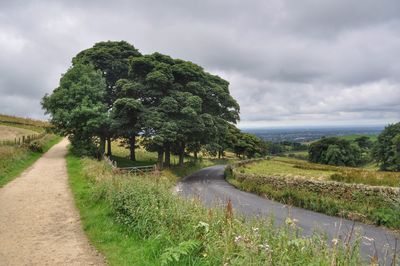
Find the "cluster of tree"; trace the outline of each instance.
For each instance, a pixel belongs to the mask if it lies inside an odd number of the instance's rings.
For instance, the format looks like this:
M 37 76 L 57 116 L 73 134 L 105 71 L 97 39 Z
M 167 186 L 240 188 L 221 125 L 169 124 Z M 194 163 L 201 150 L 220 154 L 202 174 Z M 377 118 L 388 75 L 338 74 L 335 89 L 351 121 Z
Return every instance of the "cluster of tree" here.
M 92 48 L 82 51 L 73 58 L 71 67 L 61 78 L 59 87 L 55 89 L 51 95 L 45 95 L 42 101 L 42 106 L 51 117 L 51 121 L 58 133 L 65 136 L 69 136 L 74 152 L 80 155 L 95 155 L 100 157 L 104 152 L 111 156 L 111 141 L 116 138 L 123 139 L 129 148 L 131 160 L 135 160 L 135 149 L 137 145 L 137 137 L 141 136 L 146 150 L 158 152 L 158 165 L 170 166 L 170 153 L 179 154 L 179 163 L 183 164 L 185 152 L 193 152 L 196 158 L 198 152 L 203 149 L 212 154 L 221 157 L 226 149 L 231 149 L 239 156 L 252 157 L 265 154 L 266 148 L 262 141 L 253 135 L 241 132 L 234 125 L 239 119 L 239 105 L 229 93 L 229 83 L 225 80 L 209 73 L 196 64 L 158 53 L 143 55 L 132 45 L 124 41 L 118 42 L 107 41 L 95 44 Z
M 311 143 L 309 147 L 309 161 L 316 163 L 320 163 L 325 164 L 343 166 L 358 166 L 364 164 L 369 158 L 367 150 L 365 148 L 361 148 L 355 140 L 354 142 L 336 137 L 325 137 L 316 142 Z
M 373 152 L 374 158 L 380 165 L 381 170 L 390 171 L 400 171 L 400 121 L 399 123 L 388 125 L 379 136 L 375 146 L 374 147 Z
M 309 159 L 311 162 L 343 166 L 359 166 L 374 161 L 380 165 L 380 169 L 386 171 L 400 171 L 400 123 L 389 125 L 379 134 L 377 142 L 372 142 L 370 138 L 366 136 L 361 136 L 351 141 L 346 140 L 335 137 L 324 138 L 311 144 L 309 148 Z

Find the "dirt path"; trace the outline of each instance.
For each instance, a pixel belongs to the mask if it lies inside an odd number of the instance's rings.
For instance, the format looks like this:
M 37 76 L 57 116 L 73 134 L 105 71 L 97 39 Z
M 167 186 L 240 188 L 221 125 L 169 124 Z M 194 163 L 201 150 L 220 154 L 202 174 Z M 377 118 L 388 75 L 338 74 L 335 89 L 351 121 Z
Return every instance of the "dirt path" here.
M 65 160 L 67 141 L 64 140 L 52 148 L 29 169 L 11 183 L 0 189 L 0 265 L 105 265 L 103 257 L 90 246 L 82 229 L 78 212 L 74 206 L 73 197 L 69 187 Z

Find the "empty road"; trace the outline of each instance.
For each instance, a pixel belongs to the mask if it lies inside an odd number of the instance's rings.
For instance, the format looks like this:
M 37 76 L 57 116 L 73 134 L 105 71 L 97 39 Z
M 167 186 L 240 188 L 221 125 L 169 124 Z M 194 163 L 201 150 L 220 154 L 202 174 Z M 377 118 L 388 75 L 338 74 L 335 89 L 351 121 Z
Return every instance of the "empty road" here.
M 224 177 L 224 170 L 225 166 L 219 165 L 206 168 L 182 179 L 177 185 L 176 190 L 186 197 L 198 197 L 208 206 L 212 206 L 219 202 L 226 204 L 227 200 L 231 199 L 234 209 L 239 212 L 248 217 L 260 216 L 263 217 L 273 214 L 277 224 L 284 223 L 289 214 L 288 206 L 259 196 L 254 194 L 242 191 L 237 189 L 226 181 Z M 309 235 L 316 231 L 326 233 L 329 239 L 335 238 L 339 235 L 344 236 L 348 235 L 353 226 L 353 221 L 325 215 L 320 213 L 294 207 L 290 207 L 290 217 L 297 220 L 297 225 L 302 228 L 304 234 Z M 382 262 L 386 252 L 389 252 L 388 260 L 392 261 L 395 243 L 395 238 L 398 237 L 394 232 L 381 227 L 359 223 L 355 223 L 355 227 L 361 232 L 362 238 L 361 250 L 363 255 L 367 260 L 375 254 L 375 246 L 376 248 L 379 261 Z M 397 253 L 397 259 L 400 255 L 399 247 Z M 400 239 L 398 244 L 400 247 Z

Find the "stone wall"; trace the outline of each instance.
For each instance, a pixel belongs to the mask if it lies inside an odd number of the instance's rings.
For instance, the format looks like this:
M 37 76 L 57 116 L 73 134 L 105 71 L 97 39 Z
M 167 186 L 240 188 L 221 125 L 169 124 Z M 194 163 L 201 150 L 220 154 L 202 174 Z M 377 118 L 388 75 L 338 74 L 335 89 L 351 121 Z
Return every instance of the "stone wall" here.
M 354 184 L 332 181 L 325 181 L 309 179 L 298 177 L 268 176 L 253 174 L 241 173 L 236 169 L 239 167 L 252 162 L 259 161 L 260 159 L 250 160 L 242 161 L 233 165 L 231 165 L 227 171 L 231 171 L 231 175 L 240 182 L 247 181 L 260 185 L 269 185 L 280 190 L 287 188 L 313 192 L 323 195 L 333 196 L 339 199 L 346 199 L 350 200 L 357 196 L 357 194 L 362 193 L 364 197 L 369 197 L 379 199 L 385 201 L 390 204 L 396 206 L 400 206 L 400 188 L 389 187 L 385 186 L 373 186 L 361 184 Z

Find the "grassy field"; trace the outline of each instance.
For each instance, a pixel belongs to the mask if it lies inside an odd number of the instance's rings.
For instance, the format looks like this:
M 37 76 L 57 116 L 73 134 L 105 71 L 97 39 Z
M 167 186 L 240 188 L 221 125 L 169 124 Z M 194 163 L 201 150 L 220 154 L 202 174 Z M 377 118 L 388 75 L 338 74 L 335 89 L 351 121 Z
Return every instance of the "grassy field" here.
M 0 141 L 5 140 L 13 140 L 16 138 L 22 138 L 22 136 L 33 135 L 40 136 L 29 143 L 13 144 L 11 145 L 8 143 L 0 145 L 0 188 L 19 175 L 27 168 L 33 164 L 41 155 L 62 139 L 60 137 L 50 134 L 44 134 L 38 135 L 38 133 L 44 133 L 50 125 L 44 121 L 30 119 L 4 115 L 0 115 Z
M 0 125 L 10 126 L 34 131 L 40 133 L 44 132 L 46 128 L 50 127 L 50 125 L 48 122 L 40 120 L 36 120 L 27 118 L 23 118 L 14 116 L 4 115 L 0 114 Z
M 241 217 L 234 215 L 229 204 L 223 209 L 206 209 L 198 201 L 187 201 L 171 193 L 171 188 L 175 183 L 175 178 L 164 174 L 156 176 L 134 176 L 128 175 L 120 176 L 114 173 L 104 163 L 88 159 L 80 159 L 71 155 L 67 156 L 67 166 L 72 190 L 81 216 L 84 229 L 93 245 L 104 254 L 110 265 L 333 265 L 362 265 L 357 245 L 348 246 L 339 240 L 338 244 L 330 245 L 323 236 L 316 234 L 310 238 L 303 238 L 294 222 L 288 219 L 286 224 L 281 227 L 275 227 L 271 221 L 257 220 L 244 222 Z
M 239 170 L 244 173 L 278 176 L 292 176 L 323 180 L 330 180 L 351 183 L 357 183 L 371 185 L 377 185 L 399 187 L 400 185 L 400 172 L 390 172 L 376 171 L 374 165 L 371 165 L 367 168 L 361 168 L 343 167 L 324 165 L 305 162 L 305 161 L 292 158 L 280 157 L 273 157 L 269 160 L 265 160 L 241 167 Z
M 31 150 L 28 146 L 0 146 L 0 187 L 4 186 L 4 185 L 18 176 L 26 169 L 33 164 L 36 160 L 40 158 L 43 153 L 50 149 L 50 148 L 61 140 L 61 137 L 47 134 L 41 139 L 39 139 L 42 151 L 35 151 Z
M 2 125 L 0 123 L 0 141 L 7 140 L 12 140 L 16 139 L 21 138 L 24 136 L 33 135 L 38 133 L 36 132 L 28 129 L 10 126 Z
M 330 166 L 310 163 L 292 158 L 280 157 L 275 157 L 265 160 L 256 162 L 239 167 L 235 170 L 241 177 L 237 178 L 228 173 L 228 181 L 235 186 L 243 190 L 259 194 L 283 203 L 327 214 L 378 225 L 383 225 L 395 229 L 400 229 L 400 205 L 397 201 L 385 194 L 374 194 L 361 192 L 360 189 L 347 187 L 342 190 L 336 190 L 337 186 L 327 181 L 334 181 L 342 183 L 352 183 L 396 187 L 400 187 L 400 172 L 384 172 L 368 169 Z M 313 183 L 307 180 L 319 180 Z

